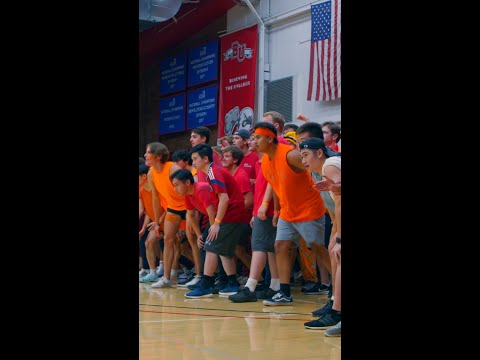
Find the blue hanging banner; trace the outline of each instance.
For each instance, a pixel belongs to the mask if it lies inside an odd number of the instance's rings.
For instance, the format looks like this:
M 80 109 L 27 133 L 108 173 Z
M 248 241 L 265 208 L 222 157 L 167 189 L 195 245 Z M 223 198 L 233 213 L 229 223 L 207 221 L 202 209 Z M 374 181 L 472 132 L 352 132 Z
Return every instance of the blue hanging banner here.
M 186 88 L 186 53 L 182 53 L 165 59 L 160 62 L 160 94 L 163 95 L 170 93 L 175 92 L 182 90 Z
M 214 85 L 206 87 L 200 89 L 188 92 L 187 103 L 187 108 L 188 112 L 187 117 L 187 128 L 190 129 L 200 126 L 216 125 L 217 121 L 217 85 Z
M 181 93 L 181 94 L 174 96 L 166 98 L 160 100 L 160 112 L 159 133 L 163 134 L 181 131 L 185 131 L 185 93 Z
M 189 50 L 188 63 L 188 85 L 189 87 L 210 81 L 217 80 L 218 72 L 218 41 L 216 40 Z

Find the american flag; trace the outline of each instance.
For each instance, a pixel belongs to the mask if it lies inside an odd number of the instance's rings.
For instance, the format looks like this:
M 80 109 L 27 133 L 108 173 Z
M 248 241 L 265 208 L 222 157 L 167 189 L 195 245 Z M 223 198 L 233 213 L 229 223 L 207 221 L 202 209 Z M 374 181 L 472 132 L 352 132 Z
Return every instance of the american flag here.
M 341 0 L 331 0 L 311 6 L 311 40 L 310 61 L 309 78 L 307 100 L 311 102 L 313 93 L 315 95 L 315 101 L 326 101 L 341 98 L 340 54 L 341 50 L 340 41 L 341 19 Z

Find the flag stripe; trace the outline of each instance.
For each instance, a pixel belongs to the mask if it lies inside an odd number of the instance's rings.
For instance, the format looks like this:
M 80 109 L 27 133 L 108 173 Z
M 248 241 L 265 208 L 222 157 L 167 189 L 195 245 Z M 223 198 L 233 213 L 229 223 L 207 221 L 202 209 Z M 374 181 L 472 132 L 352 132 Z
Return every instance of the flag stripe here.
M 313 95 L 315 91 L 315 100 L 327 101 L 339 98 L 341 95 L 341 75 L 340 71 L 341 51 L 341 0 L 330 0 L 311 6 L 311 38 L 310 57 L 309 80 L 307 96 L 307 100 L 311 102 Z

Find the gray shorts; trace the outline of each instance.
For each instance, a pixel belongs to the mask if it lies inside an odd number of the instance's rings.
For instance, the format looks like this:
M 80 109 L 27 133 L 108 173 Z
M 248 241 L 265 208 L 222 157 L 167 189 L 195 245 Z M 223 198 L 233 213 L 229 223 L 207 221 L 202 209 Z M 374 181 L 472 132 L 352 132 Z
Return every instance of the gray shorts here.
M 221 223 L 219 232 L 217 237 L 214 241 L 207 243 L 208 230 L 211 226 L 209 224 L 202 233 L 204 242 L 205 242 L 203 249 L 206 251 L 219 255 L 231 257 L 234 256 L 236 247 L 238 242 L 241 235 L 241 227 L 242 223 Z
M 309 248 L 313 242 L 318 245 L 325 246 L 325 215 L 319 218 L 311 221 L 301 222 L 290 222 L 280 219 L 278 220 L 276 240 L 291 240 L 298 246 L 300 238 L 304 239 Z
M 272 217 L 267 217 L 267 220 L 262 220 L 255 216 L 254 219 L 252 234 L 252 251 L 271 252 L 275 252 L 274 246 L 277 230 L 277 228 L 272 225 Z

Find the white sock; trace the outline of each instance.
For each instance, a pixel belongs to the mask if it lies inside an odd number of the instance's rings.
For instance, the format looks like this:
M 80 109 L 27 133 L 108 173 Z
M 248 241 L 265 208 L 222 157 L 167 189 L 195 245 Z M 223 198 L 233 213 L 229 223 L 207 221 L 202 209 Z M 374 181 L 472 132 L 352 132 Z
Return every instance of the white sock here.
M 246 282 L 245 287 L 248 287 L 251 292 L 255 292 L 256 286 L 258 282 L 258 281 L 252 278 L 248 278 L 247 283 Z
M 177 276 L 177 270 L 171 269 L 170 275 L 171 279 L 174 278 L 178 277 Z
M 156 274 L 156 269 L 151 269 L 149 270 L 150 274 Z
M 334 296 L 332 294 L 331 301 L 334 301 Z
M 280 289 L 280 280 L 278 277 L 277 279 L 271 278 L 270 288 L 275 291 L 279 291 Z

